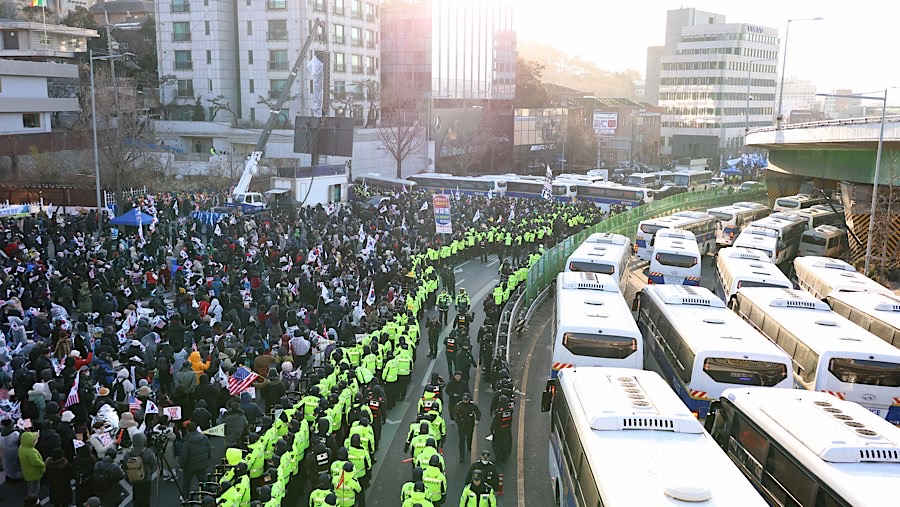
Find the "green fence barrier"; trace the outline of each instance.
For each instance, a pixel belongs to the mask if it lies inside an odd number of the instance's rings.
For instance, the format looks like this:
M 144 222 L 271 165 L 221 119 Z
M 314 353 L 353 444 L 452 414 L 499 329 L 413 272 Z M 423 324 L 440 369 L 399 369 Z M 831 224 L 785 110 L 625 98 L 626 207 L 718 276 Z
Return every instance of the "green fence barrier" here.
M 591 233 L 614 233 L 624 235 L 634 240 L 638 224 L 642 221 L 684 210 L 707 209 L 713 207 L 726 205 L 741 201 L 759 202 L 768 205 L 768 198 L 765 188 L 751 192 L 731 192 L 721 189 L 714 189 L 697 192 L 683 193 L 630 209 L 626 212 L 615 215 L 580 232 L 565 239 L 555 246 L 545 251 L 539 260 L 530 268 L 526 284 L 525 304 L 530 305 L 544 289 L 548 287 L 564 269 L 566 261 L 571 254 Z

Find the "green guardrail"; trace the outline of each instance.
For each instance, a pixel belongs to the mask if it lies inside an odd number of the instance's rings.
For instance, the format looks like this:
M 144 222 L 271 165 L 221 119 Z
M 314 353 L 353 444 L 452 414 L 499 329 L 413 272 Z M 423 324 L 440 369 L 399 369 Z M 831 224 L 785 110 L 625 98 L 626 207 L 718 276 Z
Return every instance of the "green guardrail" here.
M 765 187 L 751 192 L 738 192 L 727 189 L 717 189 L 679 194 L 630 209 L 623 213 L 617 214 L 578 233 L 565 239 L 553 247 L 545 251 L 541 257 L 530 269 L 528 274 L 525 297 L 525 304 L 530 305 L 542 291 L 550 285 L 564 268 L 566 260 L 572 253 L 591 233 L 614 233 L 628 236 L 633 243 L 638 225 L 641 221 L 685 210 L 703 209 L 726 205 L 741 201 L 759 202 L 768 205 L 768 199 Z

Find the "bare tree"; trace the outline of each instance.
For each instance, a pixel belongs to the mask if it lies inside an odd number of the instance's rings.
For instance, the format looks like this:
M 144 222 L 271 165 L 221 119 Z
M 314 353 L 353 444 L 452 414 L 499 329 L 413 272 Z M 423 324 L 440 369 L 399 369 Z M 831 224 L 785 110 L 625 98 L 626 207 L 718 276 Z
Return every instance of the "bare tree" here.
M 116 193 L 117 202 L 122 202 L 122 192 L 147 176 L 147 172 L 157 170 L 159 165 L 158 158 L 151 155 L 150 146 L 156 142 L 151 122 L 145 118 L 137 106 L 133 95 L 126 94 L 124 86 L 114 86 L 112 78 L 107 69 L 101 67 L 95 69 L 94 81 L 96 105 L 96 124 L 101 170 L 101 183 Z M 93 123 L 91 117 L 92 107 L 89 74 L 83 78 L 79 97 L 81 109 L 80 127 L 86 136 L 92 136 Z
M 402 178 L 402 163 L 411 154 L 420 150 L 425 143 L 425 127 L 422 120 L 423 112 L 425 108 L 420 96 L 413 89 L 398 86 L 385 88 L 381 93 L 382 111 L 382 127 L 376 131 L 379 144 L 379 149 L 391 155 L 396 162 L 396 178 Z
M 449 129 L 441 148 L 442 156 L 449 155 L 449 164 L 452 168 L 451 173 L 458 175 L 467 175 L 474 167 L 482 162 L 493 146 L 499 142 L 497 138 L 499 134 L 493 119 L 489 114 L 482 113 L 477 117 L 456 121 Z
M 219 111 L 223 111 L 228 112 L 231 116 L 230 122 L 233 127 L 235 125 L 237 116 L 233 110 L 229 101 L 227 101 L 225 95 L 219 95 L 217 96 L 206 100 L 211 106 L 211 116 L 209 121 L 215 121 L 216 116 Z

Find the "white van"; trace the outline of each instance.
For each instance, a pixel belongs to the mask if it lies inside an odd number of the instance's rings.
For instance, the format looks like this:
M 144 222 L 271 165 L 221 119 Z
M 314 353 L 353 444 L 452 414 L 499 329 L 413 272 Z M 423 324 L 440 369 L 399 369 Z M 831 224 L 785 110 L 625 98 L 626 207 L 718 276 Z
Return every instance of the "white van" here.
M 649 268 L 648 284 L 665 284 L 699 286 L 701 275 L 701 254 L 693 232 L 681 229 L 662 229 L 655 234 L 655 245 Z

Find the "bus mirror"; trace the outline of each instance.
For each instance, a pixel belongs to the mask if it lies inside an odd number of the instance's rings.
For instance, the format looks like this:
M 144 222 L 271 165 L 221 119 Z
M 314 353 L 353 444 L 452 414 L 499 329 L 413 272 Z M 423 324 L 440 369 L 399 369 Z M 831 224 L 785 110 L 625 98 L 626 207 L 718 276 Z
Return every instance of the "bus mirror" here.
M 637 293 L 634 298 L 632 302 L 631 309 L 632 312 L 636 312 L 639 311 L 640 303 L 640 293 Z
M 549 412 L 550 410 L 551 404 L 555 390 L 555 385 L 553 379 L 547 381 L 545 390 L 542 394 L 541 405 L 541 412 Z
M 705 428 L 707 432 L 712 433 L 713 428 L 715 423 L 716 413 L 720 405 L 720 401 L 713 401 L 710 405 L 704 424 L 704 428 Z

